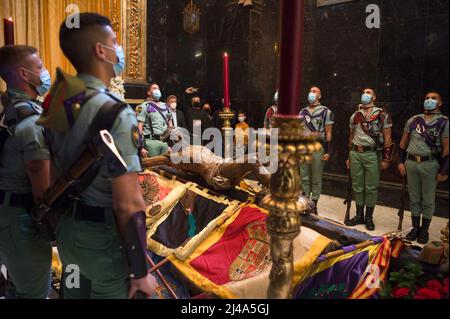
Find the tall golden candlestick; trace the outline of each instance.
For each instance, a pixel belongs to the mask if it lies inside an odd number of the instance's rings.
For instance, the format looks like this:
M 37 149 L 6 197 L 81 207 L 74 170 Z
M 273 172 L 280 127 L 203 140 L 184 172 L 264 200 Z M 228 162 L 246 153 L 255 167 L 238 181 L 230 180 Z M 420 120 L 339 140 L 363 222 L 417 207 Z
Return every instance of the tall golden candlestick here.
M 262 199 L 261 206 L 270 211 L 267 223 L 267 227 L 271 237 L 271 247 L 272 265 L 268 295 L 272 299 L 284 299 L 292 297 L 292 281 L 294 273 L 293 256 L 293 241 L 300 234 L 301 226 L 301 213 L 308 210 L 308 201 L 301 196 L 301 177 L 299 171 L 299 163 L 312 161 L 312 153 L 320 151 L 322 147 L 317 136 L 306 135 L 304 129 L 304 122 L 299 116 L 299 112 L 302 69 L 304 6 L 304 0 L 281 0 L 281 8 L 282 30 L 280 80 L 280 92 L 278 114 L 272 118 L 272 129 L 279 129 L 279 139 L 278 152 L 279 162 L 277 172 L 272 176 L 270 188 L 271 194 Z

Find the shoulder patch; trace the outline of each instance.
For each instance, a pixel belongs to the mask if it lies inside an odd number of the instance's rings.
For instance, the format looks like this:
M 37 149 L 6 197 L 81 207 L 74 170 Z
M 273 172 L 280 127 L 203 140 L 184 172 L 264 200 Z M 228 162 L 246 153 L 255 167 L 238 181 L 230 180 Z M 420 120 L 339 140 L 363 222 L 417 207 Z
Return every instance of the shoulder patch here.
M 140 148 L 141 144 L 140 140 L 140 136 L 138 127 L 134 125 L 132 128 L 132 141 L 136 148 Z

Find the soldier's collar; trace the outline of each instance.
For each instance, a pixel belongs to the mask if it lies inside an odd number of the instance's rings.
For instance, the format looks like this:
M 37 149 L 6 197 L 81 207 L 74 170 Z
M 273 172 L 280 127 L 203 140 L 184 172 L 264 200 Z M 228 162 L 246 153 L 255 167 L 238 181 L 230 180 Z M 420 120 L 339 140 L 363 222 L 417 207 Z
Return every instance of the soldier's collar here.
M 437 110 L 427 113 L 426 112 L 422 114 L 423 116 L 428 115 L 435 115 L 437 116 L 442 114 L 440 110 Z
M 323 106 L 320 102 L 318 105 L 311 107 L 309 104 L 307 107 L 308 110 L 312 110 L 314 111 L 319 109 L 323 107 Z
M 15 88 L 8 88 L 7 92 L 6 93 L 10 100 L 33 100 L 31 96 L 27 93 L 22 90 Z
M 78 74 L 78 76 L 81 80 L 85 82 L 86 86 L 87 87 L 94 90 L 103 91 L 107 92 L 107 88 L 105 85 L 101 80 L 94 76 L 89 74 L 85 74 L 81 73 L 83 74 Z
M 357 111 L 363 113 L 364 111 L 365 110 L 372 109 L 371 114 L 372 114 L 380 110 L 381 110 L 381 109 L 374 105 L 373 107 L 369 108 L 361 108 Z

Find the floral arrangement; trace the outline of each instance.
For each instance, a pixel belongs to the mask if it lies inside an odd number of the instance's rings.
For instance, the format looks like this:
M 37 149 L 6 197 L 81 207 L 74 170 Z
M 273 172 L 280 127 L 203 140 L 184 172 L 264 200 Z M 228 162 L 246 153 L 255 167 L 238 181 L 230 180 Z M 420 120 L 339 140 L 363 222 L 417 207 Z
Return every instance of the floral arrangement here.
M 416 264 L 411 263 L 408 264 L 397 272 L 392 272 L 388 281 L 384 284 L 380 293 L 382 298 L 387 299 L 449 299 L 448 288 L 448 278 L 441 280 L 436 279 L 428 280 L 424 276 L 424 274 L 420 266 Z
M 114 94 L 123 101 L 125 98 L 125 94 L 126 92 L 124 86 L 124 81 L 121 76 L 118 76 L 112 79 L 110 84 L 109 91 Z

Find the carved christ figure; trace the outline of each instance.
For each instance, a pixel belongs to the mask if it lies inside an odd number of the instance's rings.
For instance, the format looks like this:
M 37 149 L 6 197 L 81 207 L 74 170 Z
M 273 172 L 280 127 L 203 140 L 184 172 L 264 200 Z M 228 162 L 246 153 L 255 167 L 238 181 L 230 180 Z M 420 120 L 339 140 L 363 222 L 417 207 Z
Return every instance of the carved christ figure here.
M 244 157 L 233 162 L 227 162 L 222 158 L 216 155 L 204 146 L 190 145 L 187 153 L 173 153 L 150 158 L 142 159 L 142 164 L 143 168 L 149 168 L 163 165 L 173 167 L 192 174 L 202 177 L 213 189 L 218 191 L 231 189 L 238 185 L 245 178 L 252 173 L 263 186 L 269 188 L 271 175 L 258 160 L 256 154 L 250 155 L 245 155 Z M 185 159 L 184 163 L 180 159 Z M 189 159 L 187 164 L 186 159 Z

